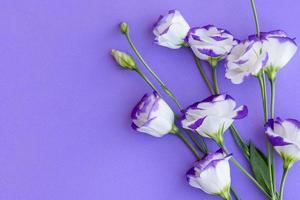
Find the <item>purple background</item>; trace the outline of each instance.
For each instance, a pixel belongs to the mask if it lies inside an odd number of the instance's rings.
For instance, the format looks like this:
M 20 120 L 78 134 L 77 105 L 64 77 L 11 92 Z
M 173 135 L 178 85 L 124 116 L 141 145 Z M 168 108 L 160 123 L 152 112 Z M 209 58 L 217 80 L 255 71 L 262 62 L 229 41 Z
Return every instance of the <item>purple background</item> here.
M 132 108 L 145 92 L 151 91 L 136 74 L 119 69 L 109 55 L 110 48 L 115 48 L 131 52 L 124 38 L 118 31 L 118 23 L 124 19 L 130 24 L 133 39 L 145 58 L 185 106 L 207 97 L 208 93 L 188 51 L 184 49 L 178 50 L 170 50 L 154 44 L 151 28 L 159 15 L 175 8 L 180 10 L 192 27 L 213 24 L 228 29 L 238 38 L 242 39 L 255 32 L 255 28 L 249 2 L 238 0 L 192 0 L 186 1 L 162 0 L 75 0 L 1 0 L 0 5 L 0 179 L 0 199 L 11 200 L 103 200 L 123 199 L 128 200 L 182 200 L 217 199 L 191 187 L 186 183 L 184 175 L 194 160 L 193 156 L 176 137 L 170 136 L 159 139 L 135 132 L 131 129 L 129 116 Z M 221 66 L 219 71 L 221 90 L 230 92 L 240 104 L 249 105 L 249 117 L 236 123 L 244 138 L 251 138 L 261 149 L 265 147 L 262 120 L 261 100 L 257 81 L 251 78 L 241 85 L 233 85 L 227 80 L 223 79 L 224 70 Z M 280 28 L 286 30 L 291 37 L 300 37 L 299 2 L 295 0 L 256 0 L 262 30 L 266 31 Z M 289 64 L 279 73 L 276 103 L 276 115 L 283 117 L 300 118 L 300 94 L 297 83 L 300 76 L 299 63 L 299 51 Z M 264 199 L 263 195 L 232 165 L 232 184 L 243 199 L 256 200 Z M 300 179 L 300 165 L 296 164 L 288 176 L 285 195 L 286 199 L 297 199 Z M 243 160 L 232 140 L 230 134 L 225 133 L 226 141 L 238 159 Z M 281 172 L 281 160 L 277 159 L 278 178 Z M 210 148 L 215 150 L 216 146 L 209 141 Z

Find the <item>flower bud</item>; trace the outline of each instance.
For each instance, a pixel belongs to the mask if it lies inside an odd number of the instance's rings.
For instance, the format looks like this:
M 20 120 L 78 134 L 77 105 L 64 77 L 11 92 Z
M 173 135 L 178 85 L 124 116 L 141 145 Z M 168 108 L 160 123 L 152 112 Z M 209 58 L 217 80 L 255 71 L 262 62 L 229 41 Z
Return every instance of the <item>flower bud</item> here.
M 136 64 L 132 56 L 123 52 L 113 49 L 111 52 L 111 54 L 114 58 L 115 60 L 121 67 L 132 70 L 136 70 Z
M 223 199 L 230 199 L 230 193 L 229 193 L 231 182 L 229 160 L 231 157 L 231 155 L 227 155 L 221 148 L 216 152 L 207 154 L 204 158 L 199 161 L 195 162 L 194 166 L 186 174 L 188 182 L 192 187 L 198 188 L 209 194 L 221 196 Z
M 174 126 L 174 113 L 166 102 L 155 92 L 149 94 L 145 94 L 138 104 L 134 108 L 131 115 L 132 123 L 132 129 L 157 137 L 161 137 L 171 132 L 176 132 L 177 130 L 176 126 Z
M 126 22 L 122 22 L 120 25 L 120 31 L 125 34 L 128 33 L 129 29 L 128 24 Z

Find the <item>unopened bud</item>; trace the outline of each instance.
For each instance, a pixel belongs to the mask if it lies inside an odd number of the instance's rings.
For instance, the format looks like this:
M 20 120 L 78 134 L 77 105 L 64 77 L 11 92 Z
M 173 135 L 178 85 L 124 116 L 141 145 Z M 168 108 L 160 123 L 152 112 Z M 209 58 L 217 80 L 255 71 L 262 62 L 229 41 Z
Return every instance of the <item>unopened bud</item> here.
M 132 56 L 123 52 L 113 49 L 111 52 L 111 54 L 114 58 L 115 60 L 121 67 L 132 70 L 136 70 L 136 64 Z

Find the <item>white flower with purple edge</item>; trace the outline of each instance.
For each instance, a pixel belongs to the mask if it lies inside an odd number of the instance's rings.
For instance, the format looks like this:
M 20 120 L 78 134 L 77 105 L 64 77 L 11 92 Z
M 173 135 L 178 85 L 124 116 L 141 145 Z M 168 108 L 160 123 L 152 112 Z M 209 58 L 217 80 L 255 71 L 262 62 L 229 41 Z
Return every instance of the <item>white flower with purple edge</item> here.
M 298 120 L 292 119 L 287 119 L 283 120 L 279 118 L 275 118 L 277 119 L 271 119 L 266 123 L 265 127 L 265 131 L 268 137 L 270 142 L 281 157 L 283 160 L 287 168 L 291 167 L 291 166 L 295 161 L 300 160 L 300 123 Z
M 184 114 L 181 120 L 182 127 L 191 130 L 195 131 L 204 137 L 212 138 L 219 143 L 223 143 L 223 136 L 224 132 L 228 129 L 235 119 L 239 119 L 243 118 L 248 114 L 248 110 L 246 106 L 241 106 L 235 109 L 236 103 L 234 99 L 230 96 L 226 94 L 222 94 L 218 95 L 213 95 L 207 98 L 200 102 L 195 103 L 183 111 Z
M 169 106 L 156 92 L 152 92 L 154 93 L 145 94 L 140 101 L 134 108 L 131 114 L 132 124 L 132 128 L 137 131 L 146 133 L 156 137 L 161 137 L 171 132 L 174 124 L 174 113 Z
M 173 49 L 177 49 L 183 46 L 185 42 L 184 41 L 190 28 L 190 27 L 186 21 L 178 10 L 170 10 L 168 14 L 164 16 L 160 16 L 154 26 L 153 32 L 156 37 L 155 42 L 160 45 L 166 47 Z
M 193 187 L 198 188 L 209 194 L 218 195 L 222 196 L 225 199 L 229 199 L 230 195 L 229 191 L 230 191 L 231 180 L 230 171 L 229 159 L 231 158 L 231 155 L 227 155 L 222 149 L 220 149 L 214 153 L 209 153 L 199 161 L 195 162 L 193 167 L 188 171 L 186 175 L 188 183 Z
M 202 60 L 212 60 L 210 59 L 220 60 L 224 58 L 231 50 L 233 46 L 237 44 L 237 42 L 231 34 L 227 31 L 223 29 L 218 28 L 212 25 L 206 25 L 208 26 L 191 28 L 189 32 L 187 37 L 187 41 L 192 50 L 197 57 Z
M 233 47 L 230 54 L 226 57 L 226 70 L 225 77 L 231 80 L 231 82 L 235 84 L 239 84 L 243 82 L 244 78 L 251 75 L 256 76 L 258 75 L 268 62 L 268 53 L 265 51 L 263 51 L 263 45 L 261 41 L 251 40 L 246 40 L 241 42 L 237 45 Z
M 261 32 L 260 35 L 260 39 L 263 43 L 263 49 L 267 52 L 269 57 L 268 61 L 266 65 L 266 72 L 268 73 L 269 77 L 274 79 L 276 75 L 277 72 L 289 62 L 296 52 L 297 50 L 297 46 L 294 40 L 296 40 L 287 36 L 287 35 L 284 31 L 280 30 L 274 30 L 276 31 L 265 32 Z M 257 35 L 252 35 L 248 37 L 250 38 L 248 39 L 257 39 Z

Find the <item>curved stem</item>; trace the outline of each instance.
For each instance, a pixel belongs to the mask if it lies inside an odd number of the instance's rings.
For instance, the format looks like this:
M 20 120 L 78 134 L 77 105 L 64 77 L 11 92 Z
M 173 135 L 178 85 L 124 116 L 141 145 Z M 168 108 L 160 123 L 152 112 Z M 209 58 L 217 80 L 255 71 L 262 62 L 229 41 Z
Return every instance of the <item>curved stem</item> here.
M 139 74 L 148 85 L 161 96 L 161 95 L 158 90 L 152 83 L 143 73 L 138 67 L 135 71 Z
M 182 107 L 175 96 L 173 94 L 166 86 L 163 82 L 158 76 L 151 68 L 146 62 L 141 55 L 133 43 L 130 37 L 129 32 L 126 32 L 125 35 L 131 47 L 135 53 L 136 55 L 142 63 L 153 76 L 159 83 L 160 84 L 162 88 L 166 93 L 174 102 L 181 111 L 182 109 Z
M 264 189 L 256 180 L 246 169 L 245 170 L 233 156 L 231 159 L 232 161 L 239 170 L 243 173 L 258 187 L 267 197 L 271 199 L 270 195 L 269 195 Z M 219 144 L 224 150 L 228 155 L 229 153 L 229 151 L 228 150 L 224 144 Z
M 254 0 L 251 0 L 251 5 L 252 9 L 255 22 L 256 28 L 256 32 L 258 37 L 260 37 L 260 31 L 259 22 L 258 18 L 255 4 Z
M 288 168 L 284 168 L 281 181 L 280 188 L 280 194 L 279 192 L 280 196 L 280 200 L 283 200 L 283 194 L 285 182 L 288 172 L 289 171 Z
M 178 130 L 178 131 L 175 132 L 175 133 L 186 145 L 192 152 L 199 161 L 201 158 L 197 151 L 196 150 L 193 146 L 183 134 Z
M 202 77 L 205 82 L 205 83 L 209 90 L 212 94 L 216 94 L 215 93 L 214 89 L 212 85 L 208 79 L 202 65 L 201 66 L 201 62 L 199 58 L 195 55 L 194 54 L 194 59 L 198 69 Z

